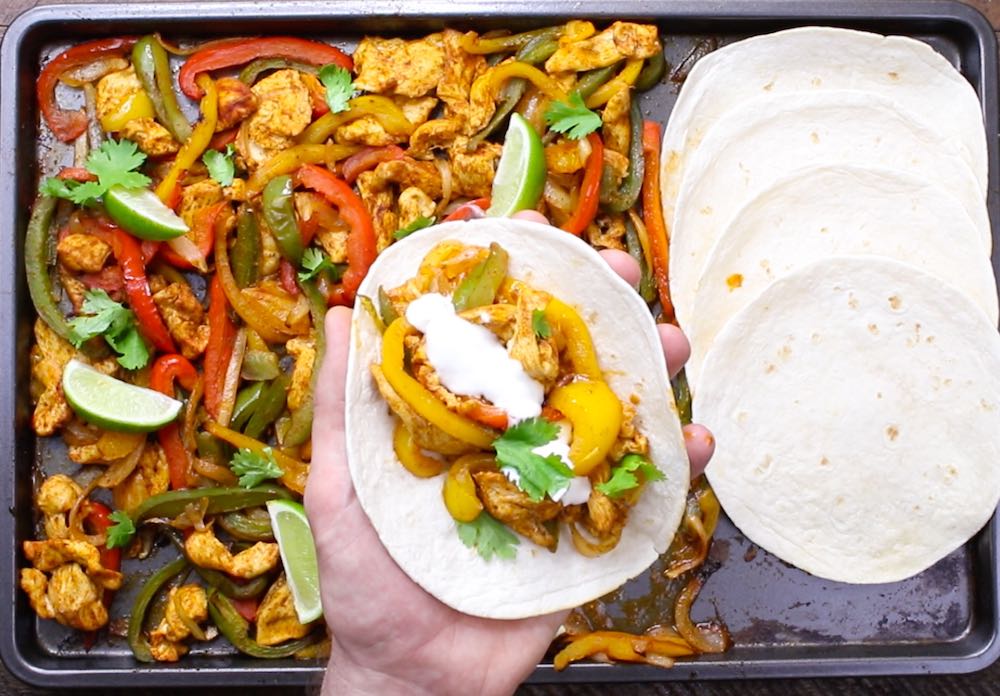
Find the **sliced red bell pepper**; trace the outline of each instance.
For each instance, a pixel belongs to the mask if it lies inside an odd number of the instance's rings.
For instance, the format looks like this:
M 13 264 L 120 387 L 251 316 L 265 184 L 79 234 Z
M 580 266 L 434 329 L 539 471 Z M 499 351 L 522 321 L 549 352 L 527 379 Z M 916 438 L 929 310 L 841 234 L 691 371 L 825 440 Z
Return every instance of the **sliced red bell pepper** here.
M 209 300 L 208 315 L 209 339 L 206 349 L 204 363 L 204 400 L 205 406 L 211 416 L 217 420 L 227 368 L 232 356 L 233 346 L 237 330 L 235 325 L 229 317 L 227 300 L 218 273 L 212 277 L 209 287 Z
M 176 379 L 188 392 L 193 389 L 198 378 L 197 370 L 187 359 L 178 354 L 167 354 L 159 357 L 153 365 L 150 376 L 150 387 L 174 399 L 175 393 L 174 383 Z M 157 437 L 167 459 L 170 484 L 171 489 L 177 490 L 188 487 L 188 479 L 191 469 L 189 456 L 180 436 L 180 426 L 176 423 L 171 423 L 157 431 Z
M 140 331 L 159 351 L 167 353 L 176 352 L 176 348 L 155 304 L 152 297 L 145 271 L 145 265 L 141 246 L 137 239 L 120 228 L 113 227 L 110 236 L 113 252 L 122 270 L 124 285 L 129 304 L 136 316 Z
M 116 301 L 120 301 L 123 297 L 124 289 L 123 275 L 120 267 L 116 266 L 106 266 L 96 273 L 90 273 L 80 276 L 80 280 L 90 289 L 101 289 L 108 293 L 109 296 Z
M 88 123 L 87 115 L 83 109 L 73 111 L 61 109 L 56 101 L 55 90 L 60 76 L 68 70 L 111 56 L 122 56 L 129 52 L 138 39 L 137 37 L 117 37 L 86 42 L 71 47 L 47 63 L 40 73 L 36 85 L 36 96 L 44 119 L 52 132 L 60 141 L 69 142 L 77 138 L 86 130 Z
M 643 153 L 645 168 L 642 190 L 642 217 L 648 233 L 652 263 L 652 273 L 656 285 L 664 319 L 668 322 L 674 322 L 674 311 L 670 295 L 668 270 L 669 264 L 669 238 L 663 215 L 661 199 L 659 164 L 661 141 L 660 125 L 652 121 L 645 121 L 643 125 Z
M 208 257 L 214 248 L 215 234 L 215 223 L 217 215 L 229 204 L 224 201 L 197 211 L 194 215 L 193 226 L 186 235 L 193 243 L 204 258 Z M 177 268 L 188 269 L 195 268 L 190 262 L 178 254 L 168 245 L 163 245 L 160 249 L 161 258 Z
M 290 262 L 285 259 L 281 259 L 279 267 L 279 278 L 281 286 L 289 295 L 296 296 L 299 294 L 299 288 L 297 282 L 297 275 L 296 268 Z
M 342 284 L 333 290 L 330 300 L 333 304 L 352 305 L 358 288 L 376 257 L 376 244 L 374 228 L 371 217 L 362 200 L 344 180 L 337 177 L 328 170 L 316 165 L 303 165 L 296 174 L 297 180 L 304 186 L 321 194 L 338 209 L 341 219 L 347 223 L 350 229 L 347 241 L 347 251 L 348 267 L 342 278 Z
M 140 248 L 144 264 L 148 265 L 157 254 L 161 247 L 161 242 L 152 240 L 143 240 L 140 244 Z
M 230 144 L 234 143 L 238 135 L 239 130 L 238 126 L 227 130 L 222 131 L 215 134 L 210 141 L 207 149 L 222 151 Z
M 469 201 L 459 206 L 442 220 L 442 222 L 457 221 L 462 221 L 485 216 L 485 212 L 490 206 L 492 200 L 488 197 L 484 197 Z
M 230 602 L 238 613 L 249 622 L 254 622 L 259 608 L 259 602 L 258 598 L 229 598 Z
M 183 93 L 193 99 L 200 99 L 204 92 L 196 83 L 197 76 L 205 72 L 242 65 L 258 58 L 279 57 L 319 66 L 332 63 L 348 70 L 353 70 L 353 60 L 337 48 L 324 43 L 293 37 L 276 37 L 242 38 L 216 42 L 190 56 L 182 66 L 178 74 L 178 82 Z
M 379 147 L 366 147 L 344 160 L 341 171 L 346 182 L 352 185 L 361 173 L 373 169 L 379 164 L 383 162 L 401 159 L 404 157 L 404 152 L 397 144 Z
M 56 179 L 77 181 L 82 183 L 87 182 L 97 181 L 98 177 L 83 167 L 65 167 L 56 175 Z
M 591 153 L 587 160 L 578 200 L 577 205 L 572 215 L 560 228 L 579 237 L 594 218 L 598 209 L 601 178 L 603 166 L 603 143 L 598 133 L 591 133 L 587 136 L 591 147 Z
M 106 533 L 108 529 L 116 523 L 110 519 L 111 511 L 106 505 L 99 502 L 86 500 L 87 510 L 85 521 L 91 528 L 93 533 L 100 534 Z M 100 563 L 104 568 L 115 571 L 120 571 L 121 565 L 121 548 L 109 548 L 104 544 L 100 548 Z M 105 606 L 109 606 L 115 591 L 105 589 L 102 600 Z

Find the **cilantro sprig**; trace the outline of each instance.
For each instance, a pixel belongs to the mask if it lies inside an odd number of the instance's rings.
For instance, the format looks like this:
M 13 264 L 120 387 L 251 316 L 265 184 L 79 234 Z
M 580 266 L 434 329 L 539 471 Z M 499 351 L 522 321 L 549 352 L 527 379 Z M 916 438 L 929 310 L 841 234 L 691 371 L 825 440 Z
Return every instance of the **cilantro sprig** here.
M 229 143 L 224 152 L 211 149 L 205 152 L 202 158 L 205 165 L 211 178 L 222 186 L 230 186 L 233 182 L 235 175 L 235 166 L 234 157 L 235 149 L 233 145 Z
M 600 128 L 602 124 L 601 116 L 587 108 L 579 93 L 573 92 L 569 97 L 568 102 L 554 101 L 544 114 L 546 123 L 550 126 L 552 130 L 564 134 L 570 139 L 577 140 Z
M 393 235 L 394 239 L 398 241 L 421 229 L 429 227 L 435 224 L 436 218 L 432 216 L 431 217 L 421 216 L 412 221 L 411 223 L 397 230 Z
M 356 94 L 350 71 L 337 65 L 330 64 L 322 67 L 318 74 L 319 79 L 326 89 L 326 101 L 332 113 L 339 113 L 349 109 L 349 100 Z
M 107 548 L 120 548 L 128 545 L 136 532 L 136 528 L 134 523 L 127 513 L 121 510 L 116 510 L 109 515 L 109 519 L 117 523 L 106 529 L 106 544 Z
M 119 303 L 113 301 L 103 289 L 93 289 L 85 292 L 80 315 L 69 321 L 71 332 L 70 340 L 78 349 L 86 341 L 98 336 L 103 336 L 108 345 L 118 354 L 118 363 L 127 369 L 133 370 L 146 366 L 150 357 L 149 350 L 139 334 L 134 313 Z
M 640 482 L 635 472 L 639 473 L 645 482 L 663 480 L 666 476 L 644 456 L 636 454 L 628 454 L 612 469 L 610 478 L 605 482 L 595 485 L 596 490 L 612 498 L 618 497 L 626 492 L 639 486 Z
M 328 258 L 324 252 L 314 248 L 308 248 L 304 253 L 302 259 L 302 266 L 305 270 L 298 272 L 298 277 L 301 282 L 306 282 L 314 278 L 320 273 L 324 271 L 328 271 L 332 274 L 334 282 L 339 280 L 344 272 L 344 266 L 340 264 L 335 264 Z
M 503 524 L 485 512 L 481 512 L 472 522 L 457 522 L 459 539 L 468 547 L 474 548 L 484 560 L 489 561 L 495 556 L 502 559 L 510 560 L 516 557 L 516 547 L 519 543 L 518 538 Z
M 264 480 L 280 478 L 285 472 L 275 461 L 271 448 L 267 447 L 263 451 L 263 455 L 243 448 L 234 454 L 230 463 L 231 470 L 239 477 L 239 486 L 249 489 L 261 484 Z
M 46 179 L 40 187 L 43 194 L 67 199 L 81 206 L 104 195 L 113 186 L 118 185 L 131 189 L 148 187 L 151 182 L 150 178 L 136 170 L 146 161 L 146 156 L 133 141 L 108 139 L 97 149 L 91 152 L 85 164 L 86 170 L 98 177 L 97 181 L 81 182 L 51 178 Z
M 551 337 L 551 328 L 543 310 L 536 310 L 538 309 L 532 311 L 532 328 L 534 333 L 538 338 L 547 339 Z
M 494 441 L 498 464 L 501 469 L 508 468 L 514 470 L 518 477 L 518 486 L 534 501 L 539 501 L 546 495 L 552 496 L 567 488 L 574 475 L 572 470 L 555 454 L 544 456 L 538 454 L 532 450 L 555 439 L 559 431 L 558 426 L 542 418 L 531 418 L 519 422 Z

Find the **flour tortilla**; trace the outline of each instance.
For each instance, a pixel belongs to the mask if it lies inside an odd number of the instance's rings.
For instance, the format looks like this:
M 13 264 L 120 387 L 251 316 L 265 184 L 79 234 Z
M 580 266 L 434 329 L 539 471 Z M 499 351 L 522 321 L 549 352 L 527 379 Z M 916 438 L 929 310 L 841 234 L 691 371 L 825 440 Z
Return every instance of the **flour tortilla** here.
M 706 473 L 727 515 L 750 540 L 786 561 L 822 578 L 853 583 L 893 582 L 917 574 L 962 545 L 990 519 L 1000 495 L 1000 338 L 986 315 L 961 292 L 910 265 L 880 257 L 827 257 L 776 282 L 726 326 L 707 355 L 693 416 L 713 430 L 718 445 Z
M 665 481 L 648 484 L 630 516 L 617 548 L 595 559 L 577 553 L 565 529 L 555 554 L 522 539 L 515 560 L 483 560 L 475 550 L 464 546 L 442 501 L 442 477 L 418 479 L 404 469 L 393 454 L 392 439 L 394 420 L 370 375 L 369 364 L 380 361 L 380 336 L 366 312 L 354 311 L 346 397 L 349 468 L 359 500 L 393 559 L 419 585 L 446 604 L 467 614 L 511 620 L 574 607 L 603 595 L 645 570 L 668 546 L 680 521 L 689 485 L 689 466 L 657 332 L 647 307 L 634 290 L 614 274 L 593 249 L 571 235 L 551 227 L 523 220 L 488 219 L 447 223 L 413 234 L 380 254 L 358 293 L 375 297 L 379 286 L 394 287 L 414 276 L 422 258 L 436 244 L 448 238 L 483 246 L 496 241 L 510 253 L 509 274 L 547 291 L 575 307 L 587 323 L 609 385 L 622 399 L 638 394 L 637 424 L 649 440 L 651 458 L 665 475 Z
M 942 56 L 925 43 L 908 37 L 890 36 L 830 27 L 802 27 L 750 38 L 719 49 L 698 61 L 689 73 L 673 109 L 664 134 L 663 163 L 663 198 L 669 223 L 688 159 L 717 120 L 728 110 L 758 96 L 794 92 L 848 89 L 866 91 L 891 100 L 942 136 L 960 141 L 963 156 L 971 167 L 984 197 L 987 185 L 987 152 L 981 105 L 971 84 Z
M 709 255 L 698 285 L 688 336 L 693 350 L 685 371 L 695 390 L 705 354 L 726 322 L 758 296 L 771 283 L 802 266 L 826 256 L 873 254 L 907 262 L 957 287 L 984 311 L 995 326 L 998 319 L 997 287 L 991 262 L 982 249 L 980 235 L 960 203 L 940 187 L 901 171 L 847 167 L 820 167 L 796 171 L 758 194 L 736 213 Z
M 989 220 L 981 192 L 955 141 L 943 138 L 893 106 L 891 102 L 873 94 L 854 91 L 829 91 L 813 93 L 792 93 L 752 100 L 730 110 L 718 121 L 696 151 L 684 179 L 671 231 L 670 287 L 681 328 L 689 327 L 697 282 L 712 247 L 739 208 L 763 189 L 795 170 L 807 166 L 832 165 L 876 166 L 902 170 L 935 183 L 958 198 L 980 231 L 984 252 L 988 252 L 991 238 Z

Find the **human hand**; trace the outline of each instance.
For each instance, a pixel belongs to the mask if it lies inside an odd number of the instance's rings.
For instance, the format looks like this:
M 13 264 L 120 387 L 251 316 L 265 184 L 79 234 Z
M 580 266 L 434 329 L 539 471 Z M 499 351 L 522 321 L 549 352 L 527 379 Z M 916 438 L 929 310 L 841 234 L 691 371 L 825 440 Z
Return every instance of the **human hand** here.
M 511 621 L 483 619 L 456 612 L 425 592 L 398 567 L 385 550 L 355 495 L 345 458 L 344 397 L 351 317 L 351 310 L 337 306 L 328 312 L 326 320 L 327 351 L 320 369 L 313 429 L 313 461 L 304 500 L 317 547 L 324 612 L 334 641 L 322 693 L 379 694 L 508 694 L 530 673 L 554 637 L 567 612 Z M 693 476 L 701 473 L 714 447 L 709 431 L 700 426 L 687 426 L 684 431 Z M 686 339 L 676 327 L 660 326 L 660 338 L 672 377 L 691 353 Z M 638 281 L 639 267 L 626 253 L 601 252 L 615 271 L 633 285 Z

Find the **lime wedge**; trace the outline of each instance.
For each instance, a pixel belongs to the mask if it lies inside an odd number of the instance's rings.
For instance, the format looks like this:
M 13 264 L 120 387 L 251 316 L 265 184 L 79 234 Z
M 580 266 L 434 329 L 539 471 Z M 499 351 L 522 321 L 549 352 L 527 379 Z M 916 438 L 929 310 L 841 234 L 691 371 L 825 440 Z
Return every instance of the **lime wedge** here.
M 287 500 L 272 500 L 267 502 L 267 506 L 274 535 L 278 544 L 282 561 L 298 618 L 303 625 L 322 617 L 322 609 L 317 558 L 313 537 L 303 506 L 299 503 Z
M 117 185 L 112 187 L 103 195 L 103 202 L 109 216 L 126 231 L 142 239 L 158 241 L 164 241 L 184 235 L 189 229 L 186 223 L 168 207 L 150 189 L 128 188 Z
M 511 117 L 504 141 L 502 152 L 492 186 L 491 205 L 487 212 L 488 216 L 505 217 L 521 210 L 533 209 L 537 204 L 543 192 L 546 175 L 546 167 L 543 147 L 540 137 L 528 121 L 515 112 Z
M 176 419 L 183 406 L 181 402 L 154 390 L 133 385 L 102 373 L 82 362 L 72 358 L 63 370 L 62 385 L 64 394 L 68 402 L 77 414 L 87 421 L 104 428 L 117 431 L 144 432 L 156 430 Z

